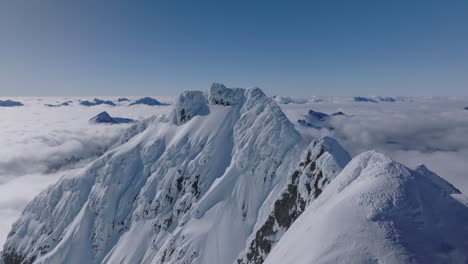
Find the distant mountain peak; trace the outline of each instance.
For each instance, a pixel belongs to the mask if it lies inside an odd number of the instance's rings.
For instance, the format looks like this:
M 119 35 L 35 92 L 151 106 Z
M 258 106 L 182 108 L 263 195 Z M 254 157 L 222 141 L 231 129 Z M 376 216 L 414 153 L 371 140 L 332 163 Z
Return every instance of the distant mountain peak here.
M 95 124 L 113 124 L 132 123 L 137 121 L 128 118 L 112 117 L 105 111 L 103 111 L 89 120 L 90 123 Z
M 0 107 L 10 107 L 23 106 L 23 103 L 17 101 L 9 100 L 0 100 Z
M 138 105 L 158 106 L 166 105 L 168 104 L 162 103 L 156 99 L 149 97 L 144 97 L 142 98 L 141 98 L 132 103 L 129 104 L 129 106 Z M 119 101 L 120 103 L 120 98 Z M 124 99 L 126 99 L 125 97 Z M 128 99 L 127 100 L 128 102 Z
M 468 256 L 467 232 L 468 212 L 466 206 L 455 200 L 458 190 L 425 167 L 412 170 L 375 151 L 369 151 L 352 158 L 335 139 L 328 137 L 312 140 L 302 137 L 275 101 L 267 96 L 258 88 L 229 88 L 216 82 L 205 91 L 185 91 L 177 98 L 170 113 L 138 122 L 125 130 L 119 140 L 102 155 L 85 167 L 61 178 L 29 203 L 19 219 L 13 224 L 2 253 L 4 264 L 54 264 L 163 263 L 167 264 L 298 263 L 466 263 Z M 113 122 L 116 118 L 103 111 L 94 119 Z

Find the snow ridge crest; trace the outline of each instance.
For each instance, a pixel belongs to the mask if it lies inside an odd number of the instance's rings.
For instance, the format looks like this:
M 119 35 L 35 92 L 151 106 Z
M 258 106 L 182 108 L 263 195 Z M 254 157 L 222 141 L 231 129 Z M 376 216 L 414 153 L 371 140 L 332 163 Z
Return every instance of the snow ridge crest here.
M 227 88 L 224 84 L 218 83 L 213 83 L 209 89 L 205 92 L 199 91 L 186 91 L 179 95 L 174 106 L 174 108 L 171 117 L 174 124 L 181 125 L 187 122 L 195 116 L 206 115 L 209 113 L 209 105 L 234 106 L 243 105 L 248 100 L 255 100 L 251 103 L 271 103 L 267 97 L 260 88 L 251 88 L 247 89 L 241 88 Z

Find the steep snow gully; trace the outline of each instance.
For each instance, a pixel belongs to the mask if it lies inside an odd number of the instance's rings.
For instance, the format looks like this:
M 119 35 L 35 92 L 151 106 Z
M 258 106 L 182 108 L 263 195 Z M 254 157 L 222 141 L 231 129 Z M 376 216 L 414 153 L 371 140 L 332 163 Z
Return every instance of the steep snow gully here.
M 5 264 L 56 263 L 273 263 L 468 263 L 468 210 L 464 198 L 456 188 L 423 166 L 412 170 L 378 153 L 366 152 L 352 159 L 336 140 L 327 137 L 309 142 L 300 135 L 278 106 L 258 88 L 244 89 L 230 89 L 221 84 L 213 84 L 207 92 L 187 91 L 179 96 L 170 115 L 154 117 L 137 123 L 128 129 L 116 144 L 102 156 L 74 175 L 66 175 L 35 198 L 13 226 L 1 255 Z

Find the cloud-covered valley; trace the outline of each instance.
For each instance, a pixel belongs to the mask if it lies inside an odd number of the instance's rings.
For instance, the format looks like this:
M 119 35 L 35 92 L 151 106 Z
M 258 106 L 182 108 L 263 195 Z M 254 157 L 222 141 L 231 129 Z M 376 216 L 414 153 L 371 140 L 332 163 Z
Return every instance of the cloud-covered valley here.
M 310 98 L 293 98 L 278 100 L 281 107 L 296 127 L 305 137 L 316 138 L 327 135 L 336 138 L 354 156 L 368 150 L 373 149 L 384 153 L 412 168 L 423 163 L 441 176 L 447 179 L 463 192 L 468 194 L 468 111 L 463 108 L 468 106 L 468 98 L 400 98 L 394 102 L 355 102 L 353 98 L 329 97 L 312 97 Z M 168 113 L 173 107 L 140 105 L 130 106 L 128 101 L 119 101 L 115 98 L 102 98 L 115 101 L 116 107 L 105 104 L 87 107 L 79 104 L 79 100 L 90 100 L 94 98 L 10 98 L 22 102 L 25 106 L 0 108 L 0 197 L 0 246 L 4 242 L 11 225 L 17 218 L 27 203 L 48 186 L 64 175 L 71 174 L 85 166 L 111 146 L 129 124 L 108 125 L 104 124 L 90 124 L 87 120 L 103 111 L 107 111 L 110 115 L 140 120 L 154 115 Z M 309 110 L 331 114 L 340 111 L 346 115 L 332 116 L 327 122 L 326 128 L 308 127 L 300 125 L 297 121 L 307 115 Z M 48 107 L 46 103 L 53 106 L 72 101 L 68 106 Z M 172 98 L 165 98 L 164 102 L 170 102 Z
M 373 149 L 384 153 L 408 166 L 413 167 L 423 163 L 440 175 L 450 181 L 464 193 L 468 193 L 468 111 L 464 110 L 464 106 L 468 104 L 468 98 L 416 97 L 394 102 L 381 102 L 377 103 L 355 102 L 349 98 L 323 98 L 318 102 L 313 102 L 306 104 L 281 104 L 290 119 L 294 121 L 298 129 L 306 136 L 315 137 L 326 135 L 332 136 L 341 142 L 354 156 L 368 150 Z M 331 117 L 328 124 L 333 129 L 302 127 L 296 122 L 307 114 L 310 109 L 330 114 L 341 110 L 347 116 Z
M 0 231 L 0 246 L 4 242 L 11 225 L 19 216 L 26 204 L 49 185 L 53 183 L 61 176 L 72 173 L 81 168 L 100 155 L 117 140 L 123 130 L 131 124 L 108 125 L 104 124 L 90 124 L 88 120 L 102 111 L 106 111 L 113 114 L 139 120 L 170 110 L 168 106 L 154 107 L 143 105 L 129 106 L 125 101 L 116 106 L 102 105 L 88 107 L 79 105 L 79 100 L 84 98 L 29 98 L 14 98 L 14 100 L 22 102 L 25 106 L 13 107 L 0 107 L 0 177 Z M 73 101 L 68 106 L 50 107 L 46 105 L 58 105 L 62 102 Z

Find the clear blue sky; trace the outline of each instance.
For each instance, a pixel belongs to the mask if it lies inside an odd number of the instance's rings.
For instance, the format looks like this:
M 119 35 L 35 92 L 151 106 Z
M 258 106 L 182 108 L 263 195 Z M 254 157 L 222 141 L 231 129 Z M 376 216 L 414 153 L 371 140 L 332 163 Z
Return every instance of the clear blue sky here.
M 49 95 L 175 95 L 186 89 L 204 89 L 214 81 L 240 87 L 259 86 L 269 94 L 314 95 L 468 95 L 468 0 L 429 0 L 307 1 L 187 1 L 33 0 L 0 0 L 0 96 Z

